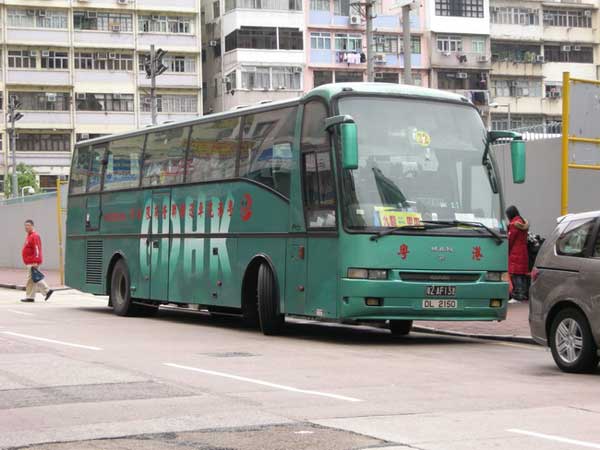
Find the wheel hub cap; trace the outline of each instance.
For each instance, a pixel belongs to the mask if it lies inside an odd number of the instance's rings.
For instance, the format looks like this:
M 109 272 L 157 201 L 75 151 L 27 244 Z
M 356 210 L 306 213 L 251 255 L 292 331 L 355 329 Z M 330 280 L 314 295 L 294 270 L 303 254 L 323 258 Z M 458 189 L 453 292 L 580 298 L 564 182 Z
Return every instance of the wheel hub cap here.
M 567 318 L 562 320 L 557 328 L 555 339 L 557 352 L 560 358 L 565 362 L 571 364 L 575 362 L 580 357 L 583 347 L 583 335 L 581 327 L 575 319 Z

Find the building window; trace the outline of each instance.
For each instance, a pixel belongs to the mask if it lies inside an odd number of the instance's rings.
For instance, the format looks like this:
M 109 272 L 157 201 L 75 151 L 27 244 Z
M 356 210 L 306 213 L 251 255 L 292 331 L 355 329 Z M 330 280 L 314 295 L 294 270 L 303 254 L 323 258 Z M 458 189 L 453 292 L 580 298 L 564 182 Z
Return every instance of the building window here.
M 547 98 L 561 98 L 562 96 L 562 82 L 558 82 L 546 81 L 545 84 L 545 91 L 544 96 Z
M 132 26 L 133 18 L 131 14 L 111 12 L 89 11 L 74 11 L 73 14 L 74 26 L 75 30 L 90 30 L 101 31 L 124 32 L 131 32 L 133 28 Z
M 398 53 L 398 37 L 395 35 L 373 35 L 373 40 L 376 53 Z
M 467 71 L 463 72 L 459 71 L 441 70 L 437 72 L 437 77 L 438 89 L 459 90 L 478 90 L 487 89 L 487 74 L 483 72 Z
M 218 0 L 214 2 L 213 3 L 213 18 L 217 18 L 220 17 L 220 1 Z
M 287 90 L 301 90 L 302 69 L 299 67 L 272 67 L 272 85 L 274 89 Z
M 375 74 L 375 82 L 379 82 L 390 83 L 398 84 L 399 82 L 399 73 L 395 72 L 380 72 Z
M 309 6 L 311 11 L 325 11 L 329 12 L 330 10 L 330 0 L 310 0 L 310 4 Z
M 279 49 L 294 50 L 303 50 L 303 33 L 299 29 L 287 28 L 278 28 L 279 36 Z
M 492 130 L 505 130 L 532 127 L 536 127 L 544 124 L 544 120 L 543 116 L 531 115 L 522 115 L 512 114 L 510 124 L 508 122 L 508 118 L 506 114 L 492 114 Z
M 29 68 L 33 69 L 37 68 L 37 51 L 25 50 L 8 50 L 8 68 Z
M 242 79 L 242 88 L 251 90 L 254 89 L 260 89 L 267 90 L 271 88 L 270 81 L 270 71 L 269 67 L 252 67 L 244 66 L 241 71 Z
M 120 71 L 133 71 L 133 55 L 131 54 L 104 51 L 98 52 L 94 52 L 88 51 L 84 52 L 76 51 L 74 55 L 74 59 L 75 69 L 80 70 L 97 70 Z
M 184 34 L 190 34 L 192 31 L 192 17 L 157 15 L 141 15 L 138 20 L 139 32 L 159 33 Z
M 85 141 L 85 140 L 89 140 L 105 136 L 107 136 L 107 134 L 95 133 L 77 133 L 76 136 L 76 142 Z
M 311 35 L 311 49 L 327 50 L 331 50 L 331 34 L 324 32 L 312 32 Z
M 134 98 L 133 94 L 96 93 L 76 93 L 76 109 L 79 111 L 100 111 L 123 112 L 134 112 Z
M 61 10 L 39 9 L 13 9 L 11 8 L 7 10 L 8 27 L 15 28 L 33 28 L 56 29 L 66 29 L 68 24 L 67 21 L 67 12 Z
M 493 7 L 490 9 L 491 13 L 491 18 L 490 16 L 491 23 L 498 24 L 523 25 L 523 26 L 534 25 L 539 25 L 539 9 L 535 9 L 514 7 Z
M 334 14 L 338 16 L 350 16 L 350 0 L 334 0 Z
M 157 95 L 157 108 L 158 112 L 167 113 L 197 113 L 198 109 L 197 101 L 197 95 L 166 94 Z M 142 112 L 151 112 L 151 106 L 150 97 L 146 95 L 142 95 L 141 98 L 142 108 Z
M 484 18 L 484 0 L 435 0 L 435 12 L 437 16 L 455 16 L 459 17 Z
M 255 90 L 267 90 L 271 89 L 278 90 L 301 90 L 302 71 L 302 67 L 278 66 L 273 67 L 255 66 L 243 66 L 241 70 L 241 75 L 242 89 Z
M 559 46 L 545 45 L 544 50 L 545 61 L 554 62 L 588 63 L 593 63 L 593 47 L 588 47 L 569 44 L 571 45 L 563 45 Z
M 537 61 L 537 57 L 541 54 L 541 46 L 539 45 L 517 44 L 519 45 L 496 43 L 492 41 L 491 48 L 493 62 L 500 61 L 534 63 Z
M 419 36 L 411 36 L 411 53 L 414 54 L 420 54 L 421 52 L 421 40 Z M 404 54 L 404 49 L 403 40 L 400 36 L 400 52 Z
M 335 49 L 339 51 L 354 51 L 354 52 L 362 50 L 362 34 L 335 33 Z
M 167 68 L 168 71 L 175 73 L 197 73 L 196 64 L 196 57 L 189 55 L 174 55 L 166 54 L 163 59 L 163 63 Z M 144 72 L 145 70 L 144 64 L 149 55 L 147 54 L 139 54 L 139 68 L 140 72 Z
M 302 0 L 225 0 L 225 10 L 228 11 L 238 8 L 243 9 L 253 9 L 276 10 L 281 10 L 302 11 Z M 329 6 L 329 0 L 324 0 Z
M 335 71 L 335 83 L 356 82 L 363 82 L 363 72 L 357 71 Z
M 331 71 L 326 71 L 316 70 L 314 71 L 313 72 L 313 79 L 314 87 L 317 87 L 322 85 L 327 84 L 333 83 L 333 72 Z
M 225 41 L 226 47 L 226 51 L 230 51 L 239 48 L 264 49 L 277 49 L 277 31 L 275 27 L 242 27 L 239 29 L 234 31 L 225 37 Z
M 472 52 L 474 53 L 485 54 L 486 52 L 485 46 L 486 42 L 485 39 L 483 39 L 473 38 L 471 42 Z
M 458 36 L 448 35 L 437 35 L 437 47 L 438 51 L 445 52 L 459 52 L 463 51 L 462 37 Z
M 422 86 L 422 76 L 421 72 L 415 71 L 411 71 L 412 85 L 418 86 Z M 401 81 L 402 83 L 407 84 L 404 79 L 404 74 L 402 71 L 400 75 Z
M 541 97 L 542 93 L 542 84 L 541 80 L 529 79 L 510 79 L 494 78 L 491 82 L 491 93 L 493 97 Z
M 579 9 L 575 10 L 561 9 L 543 9 L 544 25 L 548 26 L 563 27 L 592 28 L 592 10 L 583 10 Z
M 39 178 L 39 185 L 42 191 L 45 192 L 52 192 L 56 191 L 56 184 L 58 176 L 54 175 L 40 175 Z
M 68 93 L 60 92 L 19 92 L 11 91 L 8 97 L 16 96 L 21 105 L 20 109 L 26 111 L 69 111 L 69 101 L 70 97 Z
M 60 151 L 69 152 L 71 149 L 71 137 L 70 133 L 37 133 L 19 132 L 16 142 L 16 151 Z
M 41 67 L 44 69 L 69 69 L 69 56 L 67 51 L 51 51 L 41 50 Z

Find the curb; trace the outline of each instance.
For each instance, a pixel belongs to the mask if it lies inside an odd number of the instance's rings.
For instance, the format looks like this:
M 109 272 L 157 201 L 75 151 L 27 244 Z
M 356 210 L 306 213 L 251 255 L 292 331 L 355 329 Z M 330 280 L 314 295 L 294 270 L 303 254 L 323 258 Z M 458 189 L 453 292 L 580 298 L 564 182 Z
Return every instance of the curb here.
M 520 343 L 532 345 L 539 345 L 534 341 L 532 337 L 527 336 L 505 335 L 492 335 L 488 334 L 466 333 L 439 329 L 426 327 L 413 326 L 412 330 L 417 332 L 441 335 L 464 337 L 500 341 L 507 342 Z
M 11 289 L 24 291 L 26 290 L 25 286 L 21 285 L 11 284 L 0 283 L 0 288 Z M 57 291 L 70 290 L 71 288 L 63 286 L 61 287 L 51 287 L 52 290 Z

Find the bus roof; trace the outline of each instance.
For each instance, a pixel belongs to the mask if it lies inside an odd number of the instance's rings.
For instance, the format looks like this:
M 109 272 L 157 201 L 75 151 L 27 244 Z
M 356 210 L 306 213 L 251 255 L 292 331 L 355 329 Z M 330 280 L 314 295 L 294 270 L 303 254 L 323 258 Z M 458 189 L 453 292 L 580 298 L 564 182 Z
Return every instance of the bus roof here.
M 188 125 L 251 113 L 259 112 L 281 106 L 297 104 L 299 101 L 317 97 L 323 98 L 328 101 L 337 95 L 343 93 L 372 94 L 396 96 L 419 97 L 425 99 L 442 101 L 459 102 L 467 104 L 472 103 L 463 96 L 452 92 L 409 85 L 390 83 L 375 83 L 355 82 L 353 83 L 339 83 L 322 85 L 309 91 L 303 97 L 274 102 L 266 102 L 256 105 L 238 108 L 223 112 L 203 116 L 183 121 L 166 123 L 153 126 L 149 126 L 131 131 L 104 136 L 83 141 L 76 143 L 76 147 L 111 141 L 117 139 Z

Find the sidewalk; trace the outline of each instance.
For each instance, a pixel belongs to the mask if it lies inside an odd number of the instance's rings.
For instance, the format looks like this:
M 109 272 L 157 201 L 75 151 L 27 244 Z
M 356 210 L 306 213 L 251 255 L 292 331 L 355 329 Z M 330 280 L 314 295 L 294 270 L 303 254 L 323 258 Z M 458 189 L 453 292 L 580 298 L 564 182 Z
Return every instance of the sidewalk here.
M 529 306 L 527 302 L 517 304 L 508 304 L 507 320 L 499 322 L 415 322 L 414 330 L 444 334 L 448 334 L 473 337 L 480 337 L 499 340 L 528 343 L 535 343 L 531 337 L 528 320 Z
M 6 288 L 24 290 L 25 288 L 25 280 L 26 274 L 25 269 L 0 268 L 0 288 Z M 51 288 L 56 289 L 63 288 L 60 282 L 60 275 L 58 271 L 50 270 L 44 270 L 42 266 L 42 271 L 46 277 L 46 281 Z

